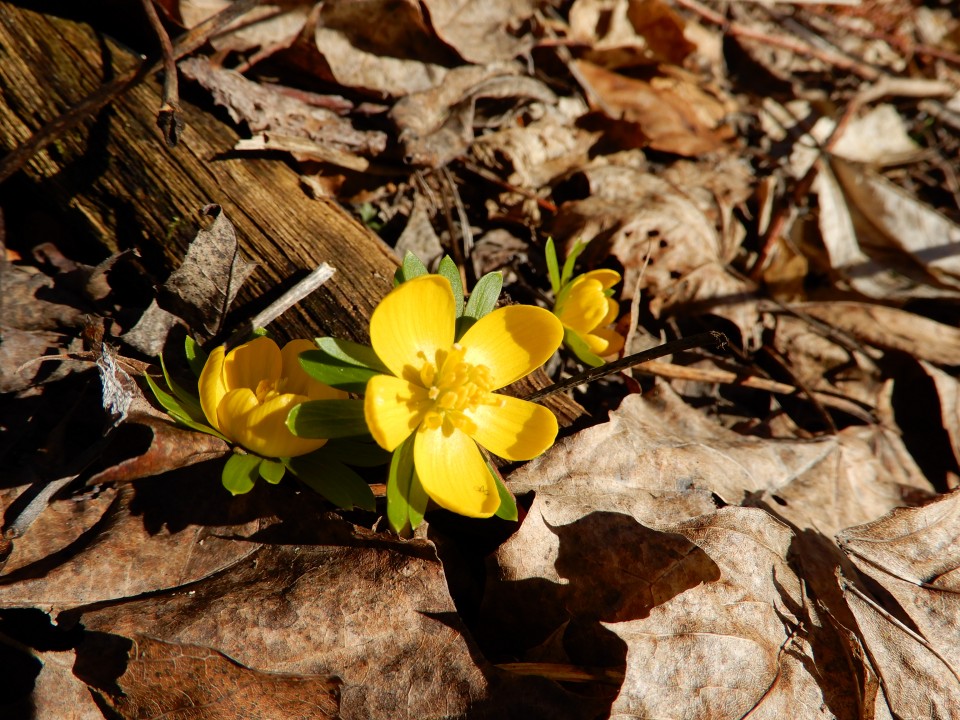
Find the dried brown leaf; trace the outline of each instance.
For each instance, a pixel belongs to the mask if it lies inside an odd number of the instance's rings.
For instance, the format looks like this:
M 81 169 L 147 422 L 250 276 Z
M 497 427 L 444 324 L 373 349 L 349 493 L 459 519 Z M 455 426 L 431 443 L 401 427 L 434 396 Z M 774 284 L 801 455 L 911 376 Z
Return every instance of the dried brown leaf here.
M 313 29 L 308 25 L 306 30 L 311 48 L 305 59 L 321 77 L 328 78 L 345 87 L 371 91 L 381 95 L 398 97 L 432 88 L 442 81 L 449 68 L 455 64 L 455 54 L 436 37 L 425 15 L 425 7 L 413 0 L 372 0 L 365 2 L 324 2 L 315 16 Z
M 923 507 L 896 509 L 876 521 L 841 532 L 836 539 L 861 574 L 871 579 L 877 589 L 869 594 L 849 587 L 847 596 L 871 661 L 883 682 L 884 701 L 896 717 L 954 717 L 960 713 L 960 542 L 960 493 L 954 491 Z
M 170 275 L 159 298 L 161 305 L 185 321 L 197 335 L 211 337 L 219 332 L 224 318 L 240 287 L 256 266 L 241 257 L 235 231 L 232 224 L 218 205 L 207 205 L 200 213 L 211 221 L 208 227 L 200 229 L 188 249 L 181 266 Z
M 386 135 L 378 131 L 361 131 L 354 128 L 351 122 L 329 109 L 310 104 L 282 92 L 280 88 L 248 80 L 239 73 L 213 65 L 208 59 L 189 58 L 178 63 L 180 70 L 188 77 L 197 81 L 213 94 L 214 101 L 226 108 L 234 122 L 245 122 L 252 133 L 268 133 L 272 136 L 303 137 L 342 152 L 376 155 L 386 148 Z
M 184 720 L 244 720 L 254 717 L 320 720 L 339 717 L 339 679 L 319 675 L 270 673 L 251 669 L 208 647 L 170 643 L 141 635 L 135 635 L 125 671 L 115 682 L 121 693 L 98 692 L 107 705 L 122 716 L 148 719 L 173 717 Z
M 648 82 L 612 72 L 587 61 L 576 61 L 575 67 L 588 85 L 585 89 L 592 104 L 606 115 L 611 125 L 607 129 L 626 148 L 648 146 L 652 149 L 690 157 L 721 151 L 731 133 L 721 125 L 726 109 L 711 96 L 706 93 L 688 76 L 678 73 L 673 77 L 658 77 Z
M 532 0 L 424 0 L 423 4 L 428 11 L 430 23 L 437 36 L 454 49 L 466 62 L 480 64 L 510 60 L 528 51 L 532 45 L 532 36 L 528 34 L 518 36 L 510 32 L 511 28 L 518 29 L 529 20 L 537 4 Z
M 221 486 L 217 470 L 208 466 L 196 466 L 192 470 L 142 481 L 122 490 L 108 489 L 96 497 L 83 500 L 57 500 L 48 506 L 23 537 L 18 539 L 0 577 L 0 607 L 30 606 L 55 611 L 79 605 L 134 596 L 192 582 L 236 564 L 254 552 L 258 544 L 236 542 L 231 536 L 247 536 L 258 528 L 257 493 L 231 498 Z
M 83 614 L 84 627 L 130 637 L 143 633 L 167 642 L 211 647 L 245 666 L 263 671 L 296 674 L 335 674 L 344 680 L 341 710 L 343 718 L 415 718 L 460 715 L 486 692 L 487 682 L 472 656 L 447 590 L 442 569 L 427 547 L 387 542 L 378 547 L 343 547 L 308 545 L 266 546 L 229 572 L 194 586 L 192 593 L 144 599 Z
M 543 82 L 521 74 L 520 66 L 509 64 L 493 64 L 488 66 L 463 66 L 451 70 L 436 87 L 409 95 L 396 103 L 389 114 L 399 131 L 407 162 L 415 165 L 441 167 L 464 152 L 473 140 L 475 127 L 495 128 L 505 124 L 523 108 L 531 103 L 554 104 L 557 97 Z M 486 108 L 484 100 L 496 101 Z M 505 99 L 513 102 L 504 110 Z
M 901 351 L 930 362 L 946 365 L 960 365 L 960 329 L 943 324 L 917 314 L 891 307 L 866 303 L 843 301 L 801 303 L 794 306 L 799 311 L 846 332 L 866 344 L 885 349 Z
M 573 39 L 588 46 L 584 58 L 598 65 L 611 69 L 663 62 L 680 65 L 695 47 L 684 36 L 684 22 L 669 5 L 659 0 L 576 0 L 569 12 L 570 33 Z

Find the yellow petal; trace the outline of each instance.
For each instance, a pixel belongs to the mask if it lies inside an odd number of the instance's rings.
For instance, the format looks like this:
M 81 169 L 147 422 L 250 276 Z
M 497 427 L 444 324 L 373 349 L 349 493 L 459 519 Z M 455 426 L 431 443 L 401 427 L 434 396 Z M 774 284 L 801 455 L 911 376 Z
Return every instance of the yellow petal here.
M 208 421 L 215 429 L 224 432 L 219 422 L 217 409 L 227 391 L 223 376 L 223 368 L 225 356 L 225 346 L 219 346 L 211 351 L 204 366 L 198 381 L 198 388 L 201 406 Z
M 604 290 L 611 288 L 619 282 L 621 278 L 620 274 L 614 270 L 606 269 L 599 269 L 586 272 L 581 277 L 598 281 Z
M 476 424 L 476 430 L 472 435 L 476 442 L 494 454 L 511 461 L 528 460 L 538 456 L 554 443 L 558 430 L 557 420 L 551 411 L 539 404 L 508 396 L 497 396 L 502 402 L 501 406 L 484 405 L 471 412 L 470 417 Z
M 259 337 L 236 348 L 228 353 L 224 362 L 223 376 L 228 391 L 244 387 L 255 391 L 260 382 L 264 380 L 275 382 L 280 379 L 283 365 L 281 351 L 272 339 L 265 337 Z
M 326 440 L 295 437 L 284 424 L 289 411 L 296 405 L 307 400 L 307 396 L 288 394 L 275 396 L 263 404 L 258 402 L 253 392 L 245 388 L 229 391 L 220 406 L 220 420 L 235 441 L 252 452 L 265 457 L 292 457 L 312 452 L 325 444 Z
M 414 444 L 414 464 L 424 491 L 441 507 L 469 517 L 491 517 L 501 504 L 495 481 L 488 469 L 475 442 L 464 433 L 454 428 L 447 436 L 442 428 L 418 430 Z
M 497 309 L 477 321 L 461 338 L 460 343 L 465 349 L 464 359 L 467 363 L 484 365 L 490 370 L 493 383 L 491 389 L 501 388 L 528 374 L 547 361 L 563 341 L 563 326 L 553 314 L 542 308 L 526 305 L 515 305 Z
M 317 345 L 312 341 L 304 339 L 297 339 L 287 343 L 281 351 L 282 359 L 282 376 L 284 380 L 282 384 L 281 392 L 303 395 L 311 400 L 328 399 L 344 399 L 348 397 L 348 393 L 331 387 L 312 378 L 302 367 L 299 361 L 299 354 L 306 351 L 317 349 Z
M 619 353 L 624 345 L 624 339 L 620 334 L 609 328 L 599 328 L 590 333 L 582 336 L 592 352 L 599 357 L 605 357 Z
M 414 373 L 418 372 L 423 363 L 420 352 L 431 362 L 435 362 L 436 350 L 448 350 L 454 341 L 456 312 L 453 294 L 449 281 L 438 275 L 425 275 L 403 283 L 389 293 L 372 313 L 370 324 L 370 335 L 373 349 L 386 366 L 397 376 L 415 381 Z
M 603 288 L 600 281 L 581 276 L 573 281 L 573 284 L 557 315 L 563 324 L 580 333 L 585 333 L 600 325 L 607 314 L 609 309 L 608 300 L 603 294 Z
M 432 403 L 427 396 L 427 391 L 423 387 L 392 376 L 384 375 L 376 375 L 369 380 L 366 387 L 364 402 L 365 419 L 372 435 L 378 444 L 386 450 L 391 452 L 405 440 L 421 423 L 424 413 L 423 409 L 429 407 Z
M 611 298 L 606 298 L 608 308 L 607 313 L 603 320 L 597 325 L 601 327 L 609 325 L 616 321 L 619 314 L 619 305 Z

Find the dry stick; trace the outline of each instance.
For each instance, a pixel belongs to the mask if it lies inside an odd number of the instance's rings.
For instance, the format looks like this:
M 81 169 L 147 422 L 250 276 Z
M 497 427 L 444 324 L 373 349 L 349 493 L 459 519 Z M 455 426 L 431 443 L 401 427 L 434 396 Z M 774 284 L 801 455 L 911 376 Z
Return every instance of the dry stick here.
M 780 35 L 773 35 L 755 30 L 735 21 L 729 21 L 722 15 L 706 7 L 696 0 L 675 0 L 678 4 L 697 14 L 706 20 L 720 26 L 726 35 L 751 40 L 799 54 L 815 58 L 835 67 L 852 72 L 867 80 L 876 80 L 881 73 L 875 68 L 844 55 L 821 49 L 792 37 Z
M 554 203 L 544 198 L 539 197 L 532 191 L 511 184 L 501 179 L 497 175 L 486 168 L 469 160 L 462 159 L 461 162 L 463 168 L 475 174 L 488 181 L 497 185 L 503 189 L 535 201 L 539 207 L 552 213 L 556 213 L 558 209 Z
M 231 346 L 247 338 L 254 330 L 264 327 L 276 319 L 290 308 L 316 290 L 330 279 L 336 272 L 335 268 L 324 262 L 304 278 L 289 289 L 262 311 L 236 329 L 227 341 L 226 345 Z
M 723 333 L 716 331 L 710 331 L 663 344 L 654 348 L 627 356 L 619 360 L 583 372 L 530 394 L 525 399 L 531 401 L 537 401 L 548 396 L 568 389 L 584 383 L 588 383 L 619 371 L 671 354 L 698 347 L 725 347 L 729 341 Z
M 169 148 L 176 147 L 185 126 L 182 110 L 179 103 L 177 64 L 173 54 L 173 47 L 168 34 L 161 21 L 152 0 L 142 0 L 143 7 L 149 21 L 160 42 L 164 75 L 163 93 L 161 105 L 158 114 L 157 123 Z
M 476 282 L 476 273 L 471 256 L 474 243 L 468 216 L 457 189 L 455 180 L 448 167 L 444 166 L 440 170 L 440 185 L 444 214 L 449 228 L 451 249 L 455 260 L 461 269 L 463 287 L 473 287 Z M 451 201 L 457 212 L 459 231 L 461 242 L 459 245 L 455 238 L 455 226 L 450 209 Z
M 107 84 L 100 87 L 65 113 L 43 126 L 26 141 L 0 161 L 0 184 L 15 173 L 32 157 L 63 134 L 75 127 L 87 117 L 101 109 L 148 75 L 161 69 L 162 64 L 158 62 L 148 65 L 144 63 Z M 211 36 L 236 19 L 259 5 L 260 0 L 239 0 L 179 37 L 172 54 L 176 60 L 198 49 Z

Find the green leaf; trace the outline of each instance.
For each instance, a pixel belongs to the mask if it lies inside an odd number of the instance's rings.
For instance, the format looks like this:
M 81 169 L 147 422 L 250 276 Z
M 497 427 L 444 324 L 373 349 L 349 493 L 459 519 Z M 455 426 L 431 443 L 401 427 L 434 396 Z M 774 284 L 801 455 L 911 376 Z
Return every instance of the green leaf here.
M 168 386 L 179 401 L 182 408 L 193 420 L 200 422 L 206 422 L 207 420 L 198 398 L 196 395 L 189 392 L 173 380 L 166 367 L 162 353 L 159 357 L 162 371 L 166 382 Z
M 327 354 L 333 359 L 345 364 L 375 370 L 382 373 L 390 373 L 390 371 L 377 356 L 372 347 L 355 342 L 328 337 L 322 337 L 315 340 L 319 350 Z
M 335 388 L 362 395 L 370 378 L 381 373 L 379 371 L 342 363 L 333 359 L 323 351 L 315 351 L 311 350 L 300 353 L 299 361 L 304 370 L 314 379 Z
M 551 288 L 555 297 L 559 292 L 561 287 L 558 260 L 556 252 L 555 244 L 552 237 L 548 237 L 545 247 L 545 256 Z
M 580 255 L 586 248 L 588 244 L 581 241 L 577 240 L 567 257 L 564 264 L 560 278 L 560 283 L 561 289 L 568 284 L 572 277 L 576 261 Z
M 298 437 L 313 438 L 338 438 L 368 435 L 369 432 L 364 415 L 364 401 L 355 399 L 309 400 L 292 408 L 287 417 L 286 423 L 291 432 Z
M 407 251 L 403 259 L 401 267 L 395 275 L 395 279 L 399 278 L 399 282 L 405 282 L 428 273 L 427 268 L 418 257 L 409 251 Z
M 427 506 L 429 502 L 429 497 L 422 486 L 417 472 L 414 465 L 408 493 L 408 513 L 411 529 L 414 530 L 422 523 Z
M 438 267 L 438 274 L 448 279 L 451 285 L 456 305 L 456 317 L 461 317 L 464 312 L 464 291 L 462 281 L 458 267 L 449 256 L 445 255 L 441 260 Z
M 479 279 L 470 296 L 463 314 L 476 320 L 481 318 L 493 310 L 496 306 L 503 284 L 503 277 L 500 271 L 488 273 Z
M 592 367 L 598 367 L 605 364 L 604 360 L 592 352 L 584 339 L 577 333 L 569 328 L 564 327 L 564 343 L 574 354 L 581 362 Z
M 341 462 L 354 467 L 374 467 L 388 463 L 391 458 L 391 454 L 372 441 L 359 438 L 341 438 L 330 440 L 314 453 L 321 453 L 324 458 Z
M 263 459 L 259 467 L 259 476 L 269 483 L 276 485 L 282 480 L 286 469 L 283 463 L 275 460 Z
M 517 521 L 519 516 L 515 498 L 506 487 L 500 475 L 488 460 L 486 461 L 488 467 L 496 482 L 497 488 L 501 503 L 495 514 L 495 516 L 508 521 Z
M 416 475 L 413 459 L 413 447 L 415 434 L 411 434 L 394 452 L 390 464 L 386 489 L 387 505 L 387 518 L 392 529 L 402 536 L 408 536 L 422 521 L 428 499 Z
M 337 506 L 346 509 L 357 507 L 370 511 L 375 510 L 375 498 L 369 485 L 358 475 L 344 464 L 323 454 L 324 448 L 309 454 L 288 459 L 286 463 L 291 472 L 312 489 Z
M 189 413 L 179 402 L 176 398 L 161 389 L 150 375 L 144 374 L 147 383 L 157 400 L 172 418 L 181 424 L 193 430 L 206 433 L 230 442 L 225 436 L 213 428 L 192 418 Z
M 254 487 L 263 458 L 255 455 L 245 454 L 233 454 L 227 459 L 222 472 L 222 485 L 234 495 L 244 494 L 248 492 Z
M 189 366 L 194 375 L 199 378 L 206 363 L 208 355 L 191 336 L 186 335 L 184 339 L 184 352 Z

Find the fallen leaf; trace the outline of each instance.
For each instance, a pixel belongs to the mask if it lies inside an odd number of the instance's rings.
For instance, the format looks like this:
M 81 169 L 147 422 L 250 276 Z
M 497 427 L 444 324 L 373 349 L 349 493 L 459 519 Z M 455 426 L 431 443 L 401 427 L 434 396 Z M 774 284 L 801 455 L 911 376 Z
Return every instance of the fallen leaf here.
M 647 81 L 612 72 L 586 61 L 576 61 L 575 67 L 587 84 L 585 91 L 596 109 L 604 113 L 612 124 L 607 133 L 614 132 L 616 140 L 625 148 L 648 146 L 652 149 L 690 157 L 721 151 L 731 133 L 721 125 L 725 110 L 721 104 L 698 87 L 691 78 L 678 73 L 673 77 L 660 77 Z
M 125 671 L 115 682 L 120 692 L 115 694 L 101 690 L 97 693 L 107 706 L 124 717 L 175 717 L 187 720 L 244 720 L 253 716 L 272 718 L 311 719 L 339 718 L 339 679 L 319 675 L 268 673 L 246 667 L 211 648 L 165 642 L 142 635 L 135 635 Z
M 313 17 L 313 28 L 308 22 L 304 40 L 310 40 L 310 54 L 297 61 L 310 67 L 321 77 L 331 79 L 343 87 L 369 91 L 384 96 L 401 97 L 410 93 L 424 91 L 441 83 L 449 68 L 456 65 L 455 54 L 436 37 L 426 15 L 426 8 L 413 0 L 371 0 L 363 3 L 349 2 L 323 3 Z
M 0 607 L 38 607 L 50 613 L 83 604 L 114 600 L 181 586 L 237 564 L 256 550 L 257 543 L 238 543 L 231 537 L 249 535 L 259 527 L 260 510 L 256 506 L 258 492 L 232 498 L 221 486 L 218 473 L 208 466 L 197 466 L 170 476 L 142 480 L 121 489 L 111 488 L 89 500 L 59 500 L 50 504 L 16 543 L 0 577 Z M 131 567 L 129 558 L 137 559 Z
M 273 138 L 288 136 L 307 139 L 334 151 L 350 154 L 377 155 L 386 148 L 386 135 L 378 131 L 362 131 L 355 129 L 351 122 L 330 109 L 309 104 L 284 92 L 278 87 L 248 80 L 239 73 L 213 65 L 208 59 L 188 58 L 179 63 L 180 70 L 188 77 L 195 80 L 212 93 L 215 102 L 226 108 L 235 123 L 245 122 L 253 134 L 268 134 Z
M 468 63 L 484 64 L 499 61 L 508 61 L 529 51 L 532 46 L 532 37 L 528 34 L 517 35 L 510 32 L 511 28 L 518 31 L 532 17 L 537 4 L 532 0 L 422 0 L 428 12 L 429 21 L 437 36 L 456 51 Z
M 960 364 L 960 329 L 956 328 L 904 310 L 875 304 L 846 301 L 800 303 L 794 306 L 798 310 L 849 334 L 866 344 L 889 350 L 898 350 L 934 363 L 952 366 Z
M 960 493 L 954 491 L 922 507 L 896 509 L 880 519 L 843 531 L 836 539 L 861 574 L 870 579 L 877 591 L 865 592 L 856 588 L 852 579 L 846 590 L 847 599 L 854 613 L 869 659 L 883 682 L 883 701 L 897 717 L 956 716 L 960 711 L 960 680 L 956 669 L 960 664 L 960 557 L 957 540 L 960 535 Z
M 509 64 L 493 64 L 488 66 L 464 66 L 453 69 L 435 87 L 408 95 L 397 102 L 388 115 L 397 127 L 407 163 L 420 166 L 441 167 L 466 151 L 473 139 L 475 127 L 495 128 L 504 125 L 529 103 L 553 104 L 557 97 L 543 82 L 521 74 L 520 66 Z M 511 101 L 504 110 L 506 100 Z

